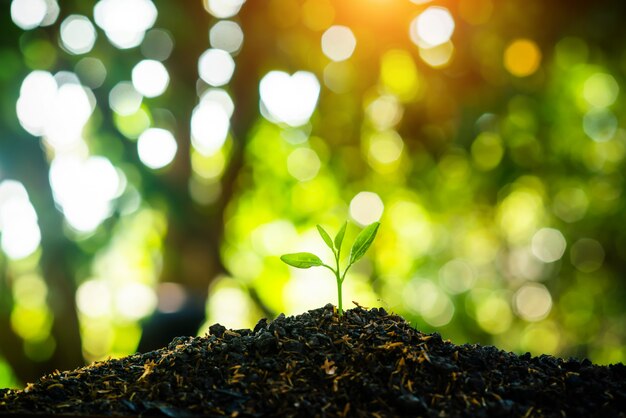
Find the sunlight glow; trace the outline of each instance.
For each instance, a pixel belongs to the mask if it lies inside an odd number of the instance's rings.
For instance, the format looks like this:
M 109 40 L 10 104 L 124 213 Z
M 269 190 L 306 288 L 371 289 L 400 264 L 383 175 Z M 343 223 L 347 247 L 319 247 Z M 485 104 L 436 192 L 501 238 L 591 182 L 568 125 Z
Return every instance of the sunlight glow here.
M 22 183 L 12 180 L 4 180 L 0 185 L 0 231 L 2 235 L 0 243 L 1 248 L 7 255 L 10 259 L 21 259 L 26 257 L 33 253 L 39 246 L 41 239 L 41 233 L 38 224 L 38 220 L 36 212 L 29 199 L 28 194 Z
M 322 51 L 327 57 L 336 62 L 343 61 L 351 57 L 356 47 L 356 39 L 352 31 L 346 26 L 335 25 L 327 29 L 322 36 L 321 41 Z
M 73 54 L 83 54 L 91 51 L 95 43 L 97 35 L 95 28 L 91 22 L 87 17 L 80 15 L 70 15 L 61 23 L 60 34 L 61 45 L 64 49 Z
M 46 15 L 48 7 L 45 0 L 13 0 L 10 7 L 11 18 L 16 25 L 22 29 L 25 30 L 33 29 L 39 26 L 43 21 Z
M 137 144 L 138 153 L 139 157 L 143 164 L 152 169 L 159 169 L 166 166 L 172 162 L 177 152 L 177 143 L 171 132 L 158 128 L 152 128 L 145 131 L 139 136 Z
M 211 155 L 219 151 L 224 144 L 228 135 L 230 124 L 229 117 L 222 105 L 213 101 L 207 100 L 201 102 L 193 111 L 191 118 L 191 126 L 192 144 L 202 155 Z
M 214 48 L 226 51 L 232 54 L 236 53 L 240 50 L 244 40 L 244 35 L 242 30 L 238 23 L 233 21 L 219 21 L 210 29 L 209 36 L 211 46 Z
M 359 193 L 350 201 L 350 215 L 359 225 L 367 225 L 380 220 L 382 216 L 384 208 L 384 205 L 382 200 L 378 194 L 371 192 L 364 191 Z
M 135 89 L 145 97 L 152 98 L 161 95 L 166 89 L 169 83 L 169 75 L 166 68 L 161 62 L 154 60 L 143 60 L 136 64 L 132 71 L 132 82 Z
M 235 69 L 235 62 L 229 53 L 221 49 L 212 49 L 214 48 L 206 50 L 199 58 L 198 63 L 198 73 L 203 80 L 210 85 L 216 87 L 222 86 L 228 83 L 232 77 Z
M 94 18 L 97 25 L 104 30 L 107 37 L 112 44 L 120 49 L 126 49 L 135 47 L 140 45 L 143 40 L 146 31 L 152 27 L 156 20 L 157 16 L 157 10 L 154 4 L 149 0 L 101 0 L 94 6 Z
M 416 45 L 427 48 L 437 46 L 448 42 L 454 32 L 455 24 L 453 17 L 446 8 L 437 6 L 431 6 L 426 9 L 411 22 L 410 31 L 411 38 Z
M 301 126 L 308 122 L 316 107 L 321 85 L 313 73 L 303 71 L 299 71 L 291 75 L 281 71 L 271 71 L 264 76 L 259 87 L 262 105 L 262 112 L 264 116 L 272 121 L 285 123 L 294 127 Z

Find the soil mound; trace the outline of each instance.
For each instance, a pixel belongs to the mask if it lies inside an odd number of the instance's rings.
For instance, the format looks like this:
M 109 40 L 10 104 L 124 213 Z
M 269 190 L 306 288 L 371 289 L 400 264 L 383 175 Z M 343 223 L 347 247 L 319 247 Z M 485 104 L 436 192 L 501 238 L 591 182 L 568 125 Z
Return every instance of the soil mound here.
M 0 390 L 0 413 L 189 417 L 194 416 L 223 417 L 295 416 L 300 417 L 348 416 L 363 417 L 417 416 L 432 417 L 626 417 L 626 369 L 625 365 L 597 366 L 586 360 L 565 360 L 545 355 L 533 358 L 528 354 L 520 356 L 488 346 L 472 345 L 457 346 L 435 334 L 424 334 L 414 329 L 402 318 L 379 308 L 369 310 L 357 307 L 339 318 L 330 305 L 293 317 L 278 316 L 274 321 L 262 320 L 251 330 L 228 330 L 218 324 L 211 326 L 209 335 L 202 337 L 178 337 L 163 349 L 94 364 L 74 370 L 50 374 L 20 390 Z

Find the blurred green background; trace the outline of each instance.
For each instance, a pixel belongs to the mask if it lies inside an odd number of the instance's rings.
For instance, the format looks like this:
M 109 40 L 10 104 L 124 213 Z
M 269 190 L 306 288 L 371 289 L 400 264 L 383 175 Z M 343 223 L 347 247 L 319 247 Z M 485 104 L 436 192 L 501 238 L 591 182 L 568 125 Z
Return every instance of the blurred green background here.
M 55 369 L 71 369 L 90 362 L 158 347 L 174 335 L 203 333 L 215 321 L 232 328 L 250 327 L 263 316 L 298 313 L 336 301 L 335 283 L 326 270 L 291 270 L 277 258 L 285 252 L 310 251 L 330 257 L 314 227 L 319 222 L 333 233 L 349 218 L 348 242 L 363 226 L 379 219 L 383 227 L 367 257 L 352 269 L 344 285 L 344 305 L 382 306 L 402 315 L 421 331 L 437 331 L 454 342 L 493 344 L 510 351 L 586 357 L 602 365 L 626 360 L 626 222 L 624 184 L 626 147 L 624 79 L 626 75 L 626 1 L 568 2 L 474 0 L 442 1 L 414 0 L 214 0 L 177 2 L 161 0 L 15 0 L 1 2 L 0 23 L 0 387 L 19 386 Z

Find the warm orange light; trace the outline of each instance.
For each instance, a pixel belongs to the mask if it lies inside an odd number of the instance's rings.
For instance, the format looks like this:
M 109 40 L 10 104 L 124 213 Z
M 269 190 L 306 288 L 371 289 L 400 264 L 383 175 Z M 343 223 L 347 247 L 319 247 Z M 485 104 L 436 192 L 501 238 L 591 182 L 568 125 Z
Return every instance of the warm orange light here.
M 537 71 L 541 61 L 541 52 L 534 41 L 526 39 L 518 39 L 510 44 L 505 51 L 504 56 L 504 66 L 510 73 L 518 77 L 525 77 L 531 75 Z

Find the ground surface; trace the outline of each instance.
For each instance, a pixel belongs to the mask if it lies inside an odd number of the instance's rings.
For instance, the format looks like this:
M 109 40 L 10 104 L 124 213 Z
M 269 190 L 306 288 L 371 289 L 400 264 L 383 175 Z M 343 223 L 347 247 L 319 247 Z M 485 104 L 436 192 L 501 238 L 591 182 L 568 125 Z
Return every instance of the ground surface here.
M 382 309 L 351 309 L 341 318 L 328 306 L 293 317 L 280 316 L 273 321 L 261 320 L 253 330 L 227 330 L 219 324 L 213 325 L 208 336 L 177 338 L 163 349 L 99 363 L 75 370 L 48 375 L 21 391 L 0 389 L 0 413 L 22 413 L 183 417 L 195 415 L 245 417 L 263 416 L 456 417 L 626 417 L 626 365 L 597 366 L 586 360 L 564 360 L 548 356 L 519 356 L 490 347 L 471 345 L 458 346 L 442 340 L 438 334 L 427 335 L 415 330 L 399 316 L 389 314 Z

